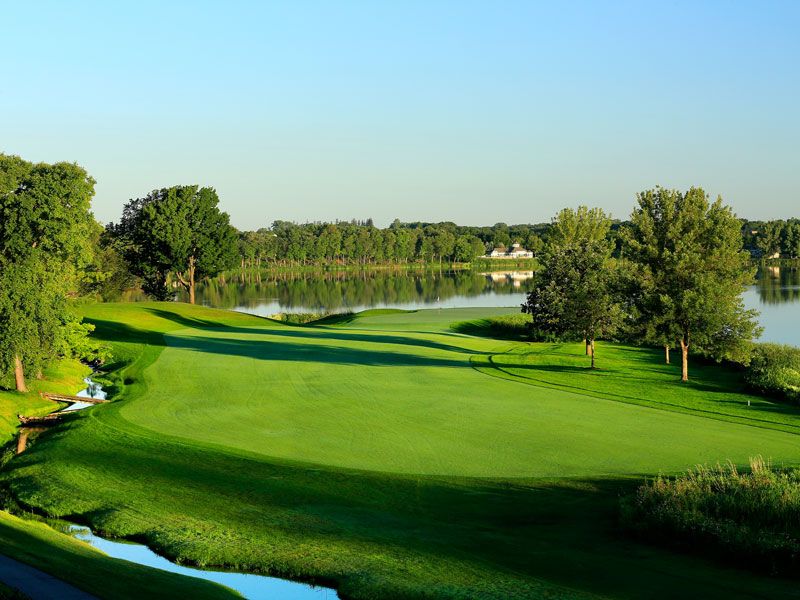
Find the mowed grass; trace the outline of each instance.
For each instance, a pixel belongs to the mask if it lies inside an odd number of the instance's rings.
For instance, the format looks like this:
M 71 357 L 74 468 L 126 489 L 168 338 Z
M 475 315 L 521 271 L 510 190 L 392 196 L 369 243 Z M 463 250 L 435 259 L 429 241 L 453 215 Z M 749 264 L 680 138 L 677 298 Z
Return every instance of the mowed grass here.
M 677 472 L 698 463 L 730 460 L 744 465 L 757 452 L 785 465 L 800 461 L 792 414 L 768 403 L 754 404 L 745 416 L 730 407 L 745 401 L 734 372 L 708 366 L 692 387 L 682 386 L 652 351 L 600 345 L 609 360 L 598 375 L 581 366 L 576 350 L 487 339 L 453 332 L 451 323 L 511 312 L 507 308 L 364 313 L 320 326 L 290 326 L 248 316 L 182 305 L 155 304 L 97 305 L 86 309 L 100 336 L 113 343 L 119 361 L 110 379 L 121 402 L 100 406 L 42 438 L 32 450 L 14 460 L 4 479 L 21 502 L 53 515 L 71 515 L 106 533 L 141 538 L 168 556 L 205 565 L 221 565 L 331 583 L 351 598 L 721 597 L 792 597 L 796 584 L 737 571 L 635 542 L 616 533 L 617 498 L 649 474 Z M 693 397 L 714 407 L 709 413 L 656 401 L 670 394 L 690 405 Z M 556 378 L 538 383 L 526 374 L 544 371 Z M 633 386 L 624 378 L 636 370 L 645 381 Z M 623 389 L 637 401 L 613 396 Z

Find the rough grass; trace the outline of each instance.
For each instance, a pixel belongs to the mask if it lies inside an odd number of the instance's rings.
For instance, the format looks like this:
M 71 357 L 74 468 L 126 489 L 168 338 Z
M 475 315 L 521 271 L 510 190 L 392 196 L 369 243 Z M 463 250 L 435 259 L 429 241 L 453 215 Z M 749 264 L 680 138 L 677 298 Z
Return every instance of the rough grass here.
M 800 471 L 775 469 L 760 457 L 750 460 L 750 471 L 742 471 L 734 465 L 700 466 L 677 478 L 659 477 L 640 487 L 636 494 L 624 500 L 622 506 L 623 525 L 641 537 L 660 543 L 681 544 L 694 550 L 722 557 L 750 568 L 759 567 L 769 572 L 796 575 L 800 560 Z
M 732 411 L 744 399 L 729 371 L 711 366 L 705 383 L 714 414 L 688 410 L 691 398 L 676 407 L 653 403 L 651 389 L 687 391 L 654 354 L 620 347 L 613 371 L 610 344 L 597 349 L 610 359 L 600 374 L 619 383 L 598 380 L 574 349 L 506 342 L 453 333 L 450 323 L 506 315 L 514 309 L 470 309 L 360 314 L 344 325 L 293 327 L 253 317 L 173 304 L 102 305 L 86 308 L 97 334 L 113 344 L 118 361 L 109 377 L 121 402 L 98 407 L 40 439 L 32 450 L 14 460 L 4 478 L 22 503 L 53 515 L 71 515 L 106 533 L 143 539 L 169 557 L 205 565 L 222 565 L 336 584 L 346 598 L 432 598 L 637 597 L 670 598 L 679 595 L 726 598 L 793 595 L 793 584 L 728 570 L 618 536 L 615 523 L 619 494 L 632 489 L 643 473 L 678 472 L 700 461 L 744 463 L 755 450 L 786 463 L 798 462 L 800 453 L 785 405 L 753 405 L 747 420 Z M 545 372 L 562 378 L 540 383 L 512 372 Z M 645 380 L 632 387 L 627 377 L 635 371 Z M 524 358 L 535 348 L 553 355 Z M 614 397 L 621 388 L 637 401 Z
M 457 322 L 452 325 L 453 330 L 465 334 L 512 340 L 525 340 L 530 338 L 530 317 L 520 313 L 497 316 L 474 320 Z

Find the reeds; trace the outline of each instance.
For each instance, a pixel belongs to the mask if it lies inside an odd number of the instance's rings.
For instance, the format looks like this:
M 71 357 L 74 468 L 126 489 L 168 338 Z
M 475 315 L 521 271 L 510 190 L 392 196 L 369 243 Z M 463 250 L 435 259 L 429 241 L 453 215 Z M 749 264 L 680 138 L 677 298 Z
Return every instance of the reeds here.
M 796 573 L 800 564 L 800 471 L 793 469 L 777 469 L 758 455 L 750 460 L 750 470 L 741 471 L 732 463 L 710 467 L 700 465 L 676 478 L 659 477 L 641 486 L 633 496 L 623 499 L 621 515 L 623 525 L 632 532 L 651 541 L 690 548 L 695 551 L 717 555 L 741 564 L 780 573 Z

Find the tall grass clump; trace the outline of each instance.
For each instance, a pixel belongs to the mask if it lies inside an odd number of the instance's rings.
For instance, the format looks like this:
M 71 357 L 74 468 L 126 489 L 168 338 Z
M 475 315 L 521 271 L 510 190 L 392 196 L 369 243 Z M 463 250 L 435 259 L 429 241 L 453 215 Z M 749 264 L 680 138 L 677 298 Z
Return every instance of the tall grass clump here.
M 750 470 L 742 473 L 732 464 L 709 467 L 699 466 L 682 476 L 674 478 L 659 477 L 641 486 L 635 494 L 622 500 L 621 517 L 623 527 L 641 538 L 657 543 L 682 547 L 717 556 L 748 567 L 780 574 L 800 574 L 800 469 L 778 470 L 758 456 L 750 460 Z
M 454 331 L 471 335 L 513 340 L 528 339 L 531 334 L 531 321 L 529 316 L 520 313 L 454 323 L 451 327 Z
M 748 385 L 755 391 L 762 394 L 794 402 L 800 404 L 800 348 L 786 345 L 763 343 L 754 346 L 749 365 L 745 370 L 744 377 Z

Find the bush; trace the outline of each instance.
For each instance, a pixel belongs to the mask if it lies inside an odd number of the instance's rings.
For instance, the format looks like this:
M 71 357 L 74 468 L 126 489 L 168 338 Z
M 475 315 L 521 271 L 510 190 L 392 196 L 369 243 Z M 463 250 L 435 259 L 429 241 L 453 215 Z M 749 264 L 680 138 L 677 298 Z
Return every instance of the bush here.
M 504 339 L 528 339 L 531 334 L 531 320 L 529 316 L 520 313 L 487 318 L 470 321 L 466 321 L 455 323 L 450 327 L 455 331 L 471 335 Z
M 328 324 L 345 320 L 352 320 L 354 315 L 352 312 L 338 313 L 280 313 L 272 316 L 271 318 L 290 324 L 300 325 L 305 324 Z
M 775 470 L 760 458 L 751 459 L 751 473 L 740 473 L 733 464 L 713 468 L 699 467 L 675 479 L 660 477 L 640 487 L 634 495 L 622 500 L 621 519 L 624 527 L 647 540 L 685 547 L 724 557 L 730 561 L 776 573 L 795 574 L 800 566 L 800 470 Z
M 744 378 L 748 385 L 756 392 L 800 403 L 800 349 L 792 346 L 767 343 L 755 345 L 750 360 L 750 364 L 745 370 Z

